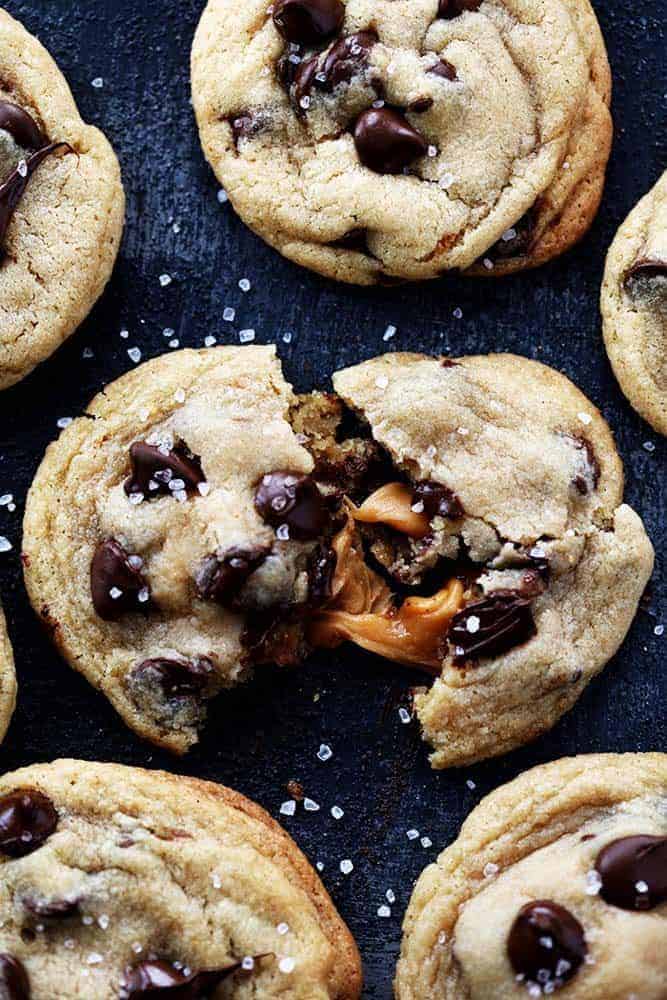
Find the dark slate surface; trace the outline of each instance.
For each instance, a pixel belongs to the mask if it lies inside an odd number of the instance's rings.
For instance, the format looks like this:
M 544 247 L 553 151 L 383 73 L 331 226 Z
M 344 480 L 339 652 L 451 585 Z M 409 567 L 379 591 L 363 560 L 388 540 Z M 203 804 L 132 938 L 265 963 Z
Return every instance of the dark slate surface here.
M 15 546 L 0 558 L 0 579 L 16 653 L 20 687 L 18 709 L 0 756 L 2 769 L 67 755 L 169 769 L 225 782 L 254 798 L 277 816 L 289 779 L 297 779 L 322 807 L 320 813 L 299 813 L 284 824 L 312 860 L 324 862 L 323 878 L 358 941 L 364 960 L 369 1000 L 389 999 L 403 913 L 415 878 L 451 838 L 482 795 L 532 765 L 576 752 L 667 749 L 663 666 L 666 637 L 655 636 L 654 627 L 664 620 L 665 443 L 631 410 L 616 386 L 601 343 L 598 292 L 606 249 L 620 221 L 666 166 L 664 9 L 659 0 L 644 0 L 640 7 L 611 0 L 598 6 L 614 70 L 616 139 L 604 201 L 593 230 L 577 250 L 539 271 L 496 282 L 452 279 L 390 290 L 339 287 L 288 264 L 254 237 L 216 197 L 218 188 L 201 155 L 189 102 L 188 57 L 202 0 L 164 0 L 159 4 L 111 0 L 7 0 L 6 7 L 44 41 L 68 78 L 84 117 L 104 128 L 120 155 L 128 197 L 127 230 L 111 287 L 77 335 L 33 376 L 0 397 L 0 493 L 14 493 L 17 511 L 0 508 L 0 530 Z M 169 349 L 161 331 L 171 326 L 183 346 L 200 346 L 207 334 L 233 344 L 242 328 L 255 328 L 258 342 L 277 342 L 287 373 L 300 390 L 323 385 L 334 369 L 380 353 L 388 323 L 399 329 L 389 348 L 458 353 L 511 350 L 542 360 L 565 372 L 600 406 L 615 432 L 627 472 L 627 498 L 642 515 L 659 554 L 650 597 L 617 658 L 550 735 L 504 759 L 461 771 L 431 774 L 415 726 L 400 723 L 397 708 L 416 675 L 349 648 L 335 656 L 321 656 L 299 673 L 264 671 L 254 684 L 218 700 L 199 748 L 182 761 L 157 753 L 126 730 L 106 701 L 60 661 L 39 629 L 23 590 L 19 564 L 20 526 L 26 492 L 46 444 L 57 435 L 56 419 L 78 413 L 101 386 L 133 367 L 126 350 L 137 345 L 146 359 Z M 391 920 L 376 917 L 389 888 L 397 894 Z M 322 741 L 332 746 L 334 758 L 322 764 L 315 755 Z M 433 840 L 432 848 L 406 838 L 410 827 Z M 225 305 L 236 307 L 238 319 L 232 326 L 221 319 Z M 350 857 L 355 872 L 343 877 L 338 864 Z M 339 823 L 328 812 L 336 803 L 346 811 Z M 237 286 L 243 276 L 253 283 L 246 295 Z M 163 290 L 158 277 L 165 272 L 175 280 Z

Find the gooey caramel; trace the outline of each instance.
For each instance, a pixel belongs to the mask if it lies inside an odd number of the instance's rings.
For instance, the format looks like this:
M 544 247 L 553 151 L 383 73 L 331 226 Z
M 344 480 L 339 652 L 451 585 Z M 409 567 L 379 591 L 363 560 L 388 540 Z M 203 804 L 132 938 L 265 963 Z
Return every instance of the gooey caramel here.
M 404 483 L 394 482 L 385 485 L 372 494 L 360 507 L 353 510 L 353 516 L 356 521 L 371 524 L 385 524 L 412 538 L 423 538 L 429 533 L 430 527 L 429 517 L 423 512 L 418 512 L 413 509 L 415 505 L 412 489 Z
M 381 577 L 366 565 L 354 523 L 360 513 L 350 505 L 347 523 L 331 543 L 337 559 L 330 600 L 311 620 L 308 637 L 313 646 L 333 648 L 348 640 L 366 649 L 396 662 L 420 667 L 436 674 L 440 672 L 443 657 L 441 648 L 455 615 L 463 605 L 464 586 L 460 581 L 453 579 L 441 590 L 430 598 L 411 597 L 397 608 L 391 591 Z M 376 506 L 381 510 L 383 501 Z

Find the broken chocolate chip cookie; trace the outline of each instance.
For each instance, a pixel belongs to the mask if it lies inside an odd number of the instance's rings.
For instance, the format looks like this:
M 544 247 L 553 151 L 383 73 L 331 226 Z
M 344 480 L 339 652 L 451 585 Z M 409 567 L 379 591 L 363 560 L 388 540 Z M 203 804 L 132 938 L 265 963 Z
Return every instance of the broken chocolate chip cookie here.
M 456 363 L 415 355 L 388 355 L 334 374 L 334 393 L 294 394 L 269 346 L 178 352 L 149 362 L 110 385 L 49 449 L 29 494 L 24 529 L 25 577 L 32 601 L 66 658 L 108 697 L 127 723 L 145 738 L 181 753 L 196 740 L 209 698 L 244 680 L 263 662 L 298 667 L 314 649 L 340 647 L 346 642 L 422 672 L 434 682 L 416 693 L 415 706 L 438 768 L 504 753 L 549 728 L 575 701 L 625 638 L 652 567 L 653 553 L 640 520 L 622 501 L 622 469 L 610 432 L 594 406 L 566 378 L 535 362 L 508 355 L 457 359 Z
M 250 996 L 262 1000 L 358 1000 L 361 992 L 361 964 L 355 944 L 319 879 L 292 839 L 257 805 L 226 787 L 194 779 L 115 765 L 65 760 L 26 768 L 0 777 L 0 860 L 2 864 L 2 894 L 0 898 L 0 996 L 11 999 L 106 1000 L 206 1000 L 215 996 Z

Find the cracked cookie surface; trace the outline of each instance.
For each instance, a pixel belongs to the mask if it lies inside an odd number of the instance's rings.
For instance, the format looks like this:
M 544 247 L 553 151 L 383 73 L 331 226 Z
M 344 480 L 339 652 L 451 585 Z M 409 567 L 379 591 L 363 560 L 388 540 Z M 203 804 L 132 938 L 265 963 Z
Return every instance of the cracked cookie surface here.
M 578 1000 L 663 1000 L 667 978 L 667 960 L 664 947 L 667 919 L 667 755 L 645 754 L 579 756 L 535 768 L 489 795 L 467 818 L 456 841 L 419 878 L 404 923 L 404 937 L 395 985 L 396 1000 L 518 1000 L 552 994 Z
M 608 355 L 622 390 L 635 410 L 661 434 L 667 434 L 667 171 L 657 183 L 638 203 L 620 227 L 608 253 L 601 295 L 604 339 Z
M 431 688 L 416 691 L 415 706 L 438 768 L 501 754 L 547 730 L 575 701 L 625 638 L 652 567 L 653 552 L 638 516 L 622 503 L 623 471 L 609 429 L 596 409 L 566 378 L 538 363 L 506 354 L 450 360 L 403 354 L 385 356 L 334 374 L 335 394 L 294 395 L 271 347 L 230 347 L 174 353 L 148 362 L 115 382 L 49 447 L 29 494 L 24 525 L 24 573 L 32 604 L 66 658 L 108 697 L 127 723 L 144 737 L 179 753 L 195 742 L 208 699 L 243 680 L 262 662 L 297 667 L 315 647 L 337 647 L 347 640 L 398 663 L 416 666 L 435 679 Z
M 189 778 L 109 764 L 63 760 L 6 774 L 0 780 L 2 885 L 0 891 L 0 993 L 24 977 L 30 985 L 22 992 L 6 994 L 31 1000 L 136 1000 L 148 996 L 221 997 L 298 1000 L 355 1000 L 360 996 L 361 974 L 357 948 L 315 872 L 290 838 L 260 807 L 224 786 Z
M 0 605 L 0 742 L 4 738 L 12 717 L 15 708 L 17 688 L 13 652 L 7 628 L 4 612 Z
M 471 0 L 465 3 L 427 0 L 276 0 L 272 7 L 261 1 L 210 0 L 199 25 L 192 52 L 193 99 L 204 152 L 241 218 L 287 258 L 335 279 L 359 283 L 430 278 L 455 268 L 490 276 L 537 265 L 565 251 L 587 231 L 599 204 L 611 142 L 610 73 L 600 29 L 588 0 Z
M 124 216 L 124 196 L 117 159 L 103 133 L 82 121 L 64 77 L 45 48 L 5 11 L 0 10 L 0 389 L 16 383 L 50 355 L 77 329 L 101 294 L 111 274 L 120 242 Z M 48 146 L 57 146 L 45 156 Z

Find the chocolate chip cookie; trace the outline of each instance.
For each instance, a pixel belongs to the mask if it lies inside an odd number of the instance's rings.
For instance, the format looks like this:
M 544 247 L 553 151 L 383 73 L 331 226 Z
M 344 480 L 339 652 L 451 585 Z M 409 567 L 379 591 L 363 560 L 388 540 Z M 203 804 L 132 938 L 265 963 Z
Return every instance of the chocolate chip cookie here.
M 610 73 L 600 28 L 588 0 L 401 0 L 275 0 L 271 7 L 263 0 L 209 0 L 197 32 L 192 53 L 193 98 L 204 152 L 243 221 L 290 260 L 335 279 L 362 284 L 431 278 L 456 268 L 477 275 L 499 275 L 541 264 L 566 250 L 586 233 L 600 201 L 611 140 Z
M 0 780 L 0 856 L 2 863 L 0 946 L 0 995 L 16 1000 L 43 998 L 113 1000 L 166 997 L 198 1000 L 215 995 L 290 1000 L 355 1000 L 360 996 L 361 972 L 356 945 L 315 873 L 289 836 L 258 806 L 231 790 L 205 781 L 116 765 L 63 760 L 6 774 Z
M 604 339 L 608 355 L 621 388 L 633 407 L 661 434 L 667 434 L 667 171 L 650 191 L 640 200 L 619 229 L 608 253 L 601 296 Z
M 405 918 L 403 946 L 395 985 L 396 1000 L 507 1000 L 561 994 L 569 1000 L 664 1000 L 667 974 L 667 755 L 643 754 L 580 756 L 537 767 L 489 795 L 468 817 L 457 840 L 420 877 Z
M 82 121 L 64 77 L 42 45 L 4 11 L 0 10 L 0 390 L 16 383 L 56 350 L 85 318 L 108 282 L 118 250 L 124 218 L 124 197 L 117 159 L 103 134 Z
M 148 362 L 111 384 L 48 450 L 28 497 L 24 529 L 24 574 L 33 605 L 68 661 L 104 692 L 129 725 L 144 737 L 180 753 L 195 740 L 208 698 L 245 679 L 258 664 L 300 665 L 312 650 L 348 642 L 426 673 L 435 683 L 416 692 L 415 706 L 438 768 L 504 753 L 552 726 L 617 650 L 627 631 L 652 568 L 653 552 L 638 515 L 622 503 L 623 472 L 609 429 L 595 407 L 563 376 L 535 362 L 506 354 L 453 360 L 394 353 L 335 374 L 333 394 L 295 395 L 284 379 L 273 347 L 252 346 L 177 352 Z
M 4 738 L 15 708 L 17 687 L 12 647 L 8 634 L 4 613 L 0 604 L 0 742 Z

